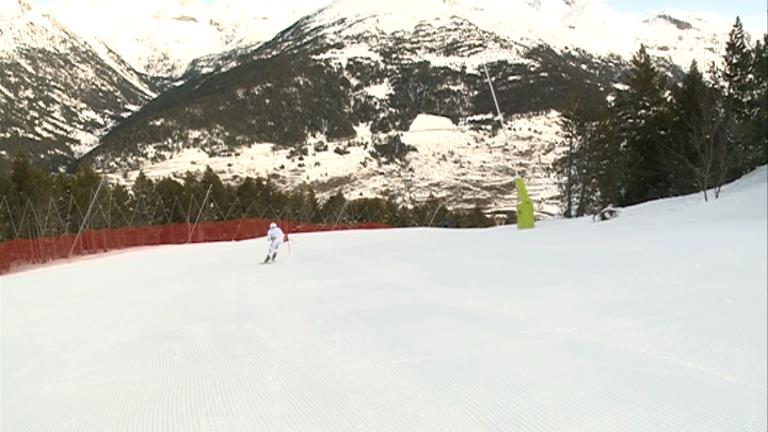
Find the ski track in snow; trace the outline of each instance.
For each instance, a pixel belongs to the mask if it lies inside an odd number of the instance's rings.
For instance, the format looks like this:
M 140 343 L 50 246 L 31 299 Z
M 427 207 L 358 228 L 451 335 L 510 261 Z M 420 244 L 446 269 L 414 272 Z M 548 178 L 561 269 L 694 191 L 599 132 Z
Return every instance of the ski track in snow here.
M 625 209 L 617 220 L 593 224 L 588 218 L 542 223 L 532 231 L 518 232 L 512 227 L 477 230 L 414 229 L 291 235 L 291 251 L 283 247 L 274 266 L 257 265 L 267 247 L 263 240 L 149 248 L 70 262 L 0 277 L 1 392 L 0 429 L 4 431 L 560 431 L 766 431 L 766 407 L 766 168 L 724 189 L 722 199 L 704 204 L 699 195 L 672 199 Z

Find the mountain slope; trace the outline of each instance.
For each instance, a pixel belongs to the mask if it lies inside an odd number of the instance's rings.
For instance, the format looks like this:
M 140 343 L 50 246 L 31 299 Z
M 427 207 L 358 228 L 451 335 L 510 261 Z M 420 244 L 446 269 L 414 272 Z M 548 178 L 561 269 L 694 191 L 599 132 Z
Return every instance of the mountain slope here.
M 91 258 L 0 278 L 2 301 L 2 430 L 219 431 L 245 430 L 360 431 L 537 431 L 644 432 L 674 430 L 761 432 L 768 428 L 767 371 L 767 170 L 763 169 L 723 190 L 721 199 L 705 203 L 699 195 L 654 202 L 625 210 L 618 219 L 596 224 L 587 219 L 548 221 L 522 233 L 510 227 L 479 230 L 417 229 L 291 235 L 291 251 L 282 250 L 275 265 L 254 265 L 266 249 L 264 240 L 161 247 Z
M 102 40 L 136 69 L 149 75 L 178 79 L 194 59 L 223 52 L 241 46 L 257 45 L 272 38 L 275 34 L 304 15 L 314 11 L 313 2 L 294 1 L 276 8 L 272 2 L 261 0 L 218 0 L 209 4 L 197 1 L 159 0 L 148 2 L 127 2 L 119 0 L 67 0 L 55 3 L 51 13 L 79 34 Z
M 16 151 L 26 149 L 48 161 L 51 168 L 62 168 L 73 162 L 76 157 L 93 147 L 101 134 L 118 120 L 138 108 L 156 94 L 152 83 L 131 68 L 103 44 L 91 44 L 80 38 L 50 16 L 40 14 L 26 4 L 12 0 L 2 0 L 0 15 L 0 109 L 0 170 Z
M 308 181 L 326 195 L 340 187 L 350 195 L 393 194 L 421 199 L 433 194 L 452 205 L 504 208 L 515 204 L 512 176 L 520 173 L 530 185 L 540 214 L 558 213 L 556 193 L 548 168 L 560 150 L 557 126 L 558 113 L 574 88 L 586 86 L 605 94 L 621 79 L 628 57 L 645 41 L 662 69 L 675 76 L 692 56 L 705 61 L 718 53 L 728 26 L 724 25 L 721 33 L 711 31 L 720 24 L 679 24 L 683 21 L 639 20 L 607 9 L 600 3 L 581 1 L 447 2 L 432 0 L 415 4 L 399 0 L 382 6 L 342 0 L 302 19 L 263 45 L 238 49 L 199 61 L 180 87 L 168 93 L 110 132 L 87 158 L 105 170 L 130 179 L 142 168 L 152 175 L 190 170 L 190 162 L 220 166 L 228 179 L 252 175 L 273 176 L 285 185 Z M 503 111 L 511 122 L 500 134 L 483 65 L 487 65 Z M 422 115 L 422 121 L 451 119 L 452 127 L 414 127 L 414 122 Z M 604 33 L 624 28 L 628 35 L 605 43 Z
M 704 64 L 719 60 L 732 20 L 712 15 L 669 11 L 639 19 L 634 15 L 616 11 L 599 0 L 427 0 L 416 3 L 406 0 L 396 0 L 382 4 L 339 0 L 312 16 L 311 20 L 315 26 L 334 26 L 341 38 L 368 30 L 391 34 L 400 31 L 409 31 L 421 23 L 460 17 L 481 29 L 508 40 L 518 42 L 528 47 L 545 44 L 560 52 L 566 49 L 578 49 L 600 56 L 616 55 L 627 59 L 643 44 L 647 46 L 650 54 L 686 69 L 693 58 Z

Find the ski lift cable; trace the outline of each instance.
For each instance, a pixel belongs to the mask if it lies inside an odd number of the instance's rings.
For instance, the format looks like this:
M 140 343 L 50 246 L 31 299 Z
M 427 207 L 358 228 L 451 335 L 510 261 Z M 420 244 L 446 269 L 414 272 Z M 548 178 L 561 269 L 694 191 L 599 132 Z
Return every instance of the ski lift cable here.
M 490 90 L 496 112 L 496 116 L 501 128 L 501 132 L 504 140 L 504 150 L 507 150 L 511 152 L 511 149 L 507 149 L 509 142 L 509 137 L 504 117 L 499 104 L 498 97 L 495 90 L 492 79 L 489 72 L 486 61 L 481 64 Z M 485 35 L 479 27 L 475 26 L 477 32 L 482 40 L 484 46 L 488 49 L 488 42 Z M 516 160 L 512 156 L 511 160 L 514 170 L 515 176 L 519 177 L 519 168 Z

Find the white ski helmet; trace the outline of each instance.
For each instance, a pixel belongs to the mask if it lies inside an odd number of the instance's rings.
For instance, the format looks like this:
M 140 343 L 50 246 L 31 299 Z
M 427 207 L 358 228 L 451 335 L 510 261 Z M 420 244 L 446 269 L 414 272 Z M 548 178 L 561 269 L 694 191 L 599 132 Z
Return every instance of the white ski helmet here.
M 270 229 L 275 228 L 277 227 L 276 223 L 272 222 L 273 223 L 270 223 L 269 227 Z

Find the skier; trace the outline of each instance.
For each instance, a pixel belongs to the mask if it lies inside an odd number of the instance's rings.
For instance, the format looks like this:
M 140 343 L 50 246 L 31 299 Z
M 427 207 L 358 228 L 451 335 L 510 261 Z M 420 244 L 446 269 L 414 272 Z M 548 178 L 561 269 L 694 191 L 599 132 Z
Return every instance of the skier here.
M 267 238 L 269 245 L 269 251 L 263 263 L 268 263 L 271 259 L 273 263 L 274 262 L 279 248 L 282 244 L 284 240 L 284 233 L 281 228 L 276 225 L 273 221 L 269 226 L 269 230 L 267 234 Z

